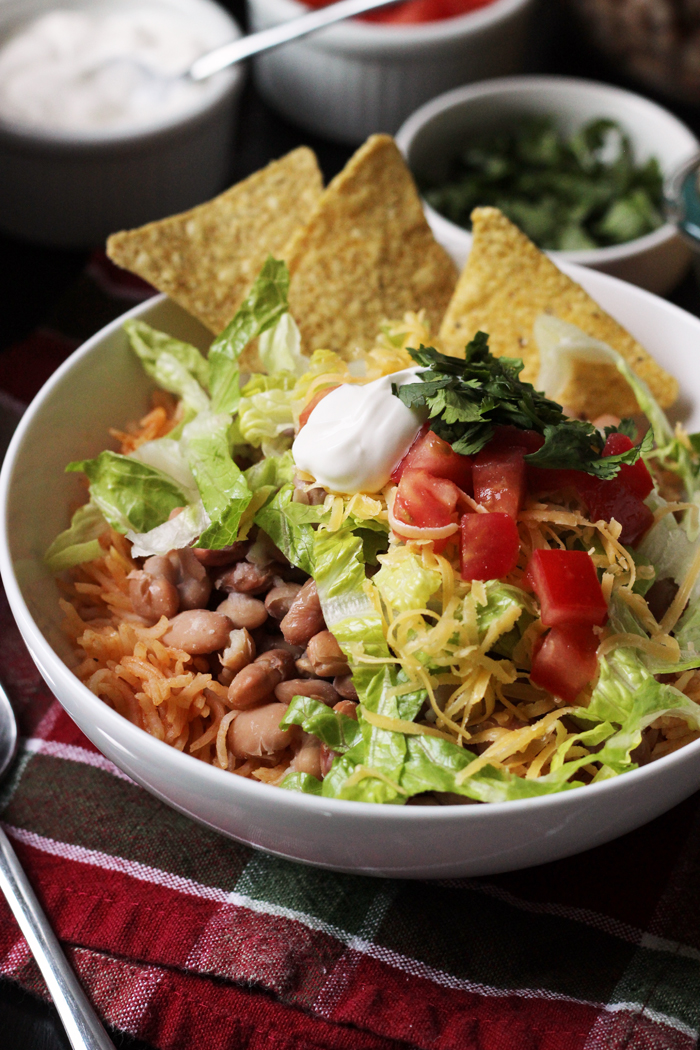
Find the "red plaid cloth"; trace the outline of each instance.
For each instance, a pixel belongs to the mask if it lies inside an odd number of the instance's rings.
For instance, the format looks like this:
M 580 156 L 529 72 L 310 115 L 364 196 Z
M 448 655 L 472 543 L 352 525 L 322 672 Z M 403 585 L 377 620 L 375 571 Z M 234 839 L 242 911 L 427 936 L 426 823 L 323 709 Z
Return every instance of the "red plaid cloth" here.
M 545 867 L 489 878 L 430 883 L 379 880 L 320 871 L 265 856 L 204 829 L 154 799 L 96 751 L 63 712 L 37 674 L 3 598 L 0 602 L 0 668 L 20 717 L 23 741 L 13 775 L 0 789 L 0 815 L 51 922 L 98 1011 L 108 1024 L 166 1050 L 585 1050 L 688 1050 L 696 1046 L 700 1021 L 700 795 L 618 842 Z M 47 992 L 22 936 L 3 902 L 0 906 L 0 973 L 40 996 Z M 19 397 L 56 363 L 69 346 L 35 339 L 31 370 L 4 373 L 10 392 Z M 114 275 L 97 259 L 90 279 L 106 299 L 114 299 Z

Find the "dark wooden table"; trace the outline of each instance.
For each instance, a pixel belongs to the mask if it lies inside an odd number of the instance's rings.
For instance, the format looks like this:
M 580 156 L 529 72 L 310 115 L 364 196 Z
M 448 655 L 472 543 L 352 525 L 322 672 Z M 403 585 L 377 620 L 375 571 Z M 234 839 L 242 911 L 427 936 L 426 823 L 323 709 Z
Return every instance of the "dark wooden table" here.
M 40 248 L 0 235 L 0 261 L 2 265 L 0 355 L 54 315 L 55 308 L 83 270 L 89 253 Z M 318 139 L 278 116 L 260 99 L 250 78 L 243 94 L 237 136 L 231 161 L 230 182 L 235 182 L 302 143 L 315 149 L 326 180 L 339 172 L 352 152 L 351 148 Z M 532 36 L 528 71 L 562 74 L 604 81 L 639 90 L 588 45 L 566 9 L 565 0 L 542 0 Z M 69 1050 L 69 1045 L 54 1008 L 36 999 L 9 982 L 0 981 L 0 1050 Z M 700 317 L 700 290 L 692 272 L 669 298 Z M 700 110 L 658 99 L 673 111 L 700 136 Z M 116 1046 L 131 1050 L 151 1050 L 144 1042 L 112 1032 Z M 220 0 L 241 23 L 245 25 L 244 0 Z M 64 330 L 80 339 L 91 333 Z

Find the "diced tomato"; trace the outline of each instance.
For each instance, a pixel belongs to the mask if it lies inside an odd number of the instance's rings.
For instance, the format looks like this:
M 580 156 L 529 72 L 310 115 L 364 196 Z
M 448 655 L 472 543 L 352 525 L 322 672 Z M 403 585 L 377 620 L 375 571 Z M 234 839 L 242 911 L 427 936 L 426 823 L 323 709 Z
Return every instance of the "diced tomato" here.
M 544 468 L 536 467 L 526 462 L 527 480 L 527 488 L 533 495 L 541 495 L 559 491 L 574 486 L 580 472 L 570 469 Z
M 395 24 L 417 24 L 457 17 L 493 3 L 495 0 L 407 0 L 391 8 L 369 12 L 358 17 L 362 20 Z M 333 0 L 306 0 L 308 6 L 316 8 L 325 6 Z
M 603 480 L 582 472 L 577 472 L 578 476 L 574 483 L 580 497 L 588 508 L 589 517 L 593 520 L 601 520 L 610 521 L 614 518 L 622 527 L 620 539 L 625 546 L 636 546 L 653 522 L 653 513 L 640 497 L 617 479 Z
M 544 443 L 544 437 L 535 430 L 525 430 L 509 425 L 496 427 L 494 434 L 486 448 L 491 449 L 501 449 L 522 448 L 528 454 L 538 451 Z
M 524 460 L 525 450 L 521 447 L 494 449 L 489 445 L 478 454 L 473 463 L 472 474 L 475 500 L 492 512 L 503 512 L 515 519 L 524 502 L 526 490 L 526 472 Z
M 619 473 L 615 479 L 623 484 L 632 492 L 643 500 L 648 496 L 654 487 L 654 483 L 651 474 L 643 461 L 640 457 L 634 464 L 621 464 Z M 614 433 L 608 436 L 602 453 L 603 457 L 620 454 L 632 448 L 634 443 L 626 434 Z
M 319 391 L 308 403 L 301 412 L 299 419 L 299 429 L 302 429 L 308 421 L 309 417 L 314 409 L 320 402 L 326 396 L 333 390 L 337 388 L 339 384 L 334 384 Z
M 409 450 L 391 474 L 392 481 L 399 482 L 404 470 L 409 469 L 424 470 L 436 477 L 450 480 L 465 492 L 472 494 L 472 458 L 454 452 L 451 445 L 432 432 L 426 422 Z
M 593 562 L 588 552 L 557 549 L 535 551 L 528 565 L 526 577 L 531 584 L 540 602 L 542 623 L 546 626 L 553 627 L 563 624 L 586 624 L 602 626 L 607 619 L 608 609 Z
M 568 703 L 573 703 L 585 686 L 595 678 L 598 668 L 597 655 L 598 639 L 591 625 L 572 624 L 553 627 L 546 635 L 534 652 L 530 677 L 533 683 Z
M 512 572 L 517 563 L 520 545 L 516 523 L 508 513 L 495 512 L 486 514 L 478 513 L 464 514 L 460 521 L 461 541 L 461 577 L 466 580 L 485 580 L 502 578 Z
M 453 521 L 460 490 L 453 483 L 445 479 L 435 477 L 423 470 L 408 469 L 403 472 L 394 504 L 394 516 L 399 521 L 412 526 L 422 528 L 442 528 Z

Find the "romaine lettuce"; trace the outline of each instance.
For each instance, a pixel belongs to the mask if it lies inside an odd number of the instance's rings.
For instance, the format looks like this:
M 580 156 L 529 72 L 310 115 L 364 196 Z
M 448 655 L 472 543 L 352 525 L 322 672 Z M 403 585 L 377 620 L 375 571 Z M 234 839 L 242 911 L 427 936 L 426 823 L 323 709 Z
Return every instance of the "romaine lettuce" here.
M 198 540 L 199 546 L 209 549 L 220 549 L 235 542 L 241 517 L 252 497 L 244 475 L 232 459 L 229 449 L 228 433 L 231 417 L 225 413 L 216 414 L 207 412 L 202 412 L 184 428 L 182 440 L 185 456 L 197 484 L 203 505 L 211 523 Z
M 94 503 L 89 502 L 74 512 L 69 528 L 60 533 L 47 550 L 43 560 L 51 573 L 59 573 L 73 566 L 99 558 L 104 554 L 98 539 L 109 527 L 101 510 Z
M 66 468 L 66 472 L 84 472 L 89 478 L 91 500 L 102 512 L 107 521 L 119 532 L 126 533 L 130 530 L 138 533 L 147 532 L 166 521 L 173 510 L 186 504 L 187 500 L 181 488 L 167 475 L 133 458 L 107 450 L 94 459 L 72 462 Z
M 154 329 L 143 321 L 133 319 L 125 322 L 124 327 L 134 351 L 140 359 L 145 370 L 160 387 L 182 398 L 185 406 L 196 412 L 209 408 L 209 398 L 206 392 L 209 381 L 209 363 L 195 347 Z

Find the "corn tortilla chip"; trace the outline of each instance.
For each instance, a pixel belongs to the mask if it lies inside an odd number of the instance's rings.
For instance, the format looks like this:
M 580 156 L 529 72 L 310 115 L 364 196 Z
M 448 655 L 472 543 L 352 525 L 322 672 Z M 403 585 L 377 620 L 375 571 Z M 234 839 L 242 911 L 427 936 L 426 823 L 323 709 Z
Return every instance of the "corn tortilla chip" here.
M 183 213 L 135 229 L 114 234 L 108 240 L 107 253 L 116 264 L 137 274 L 163 292 L 200 320 L 215 334 L 221 331 L 236 312 L 269 254 L 279 257 L 293 233 L 307 222 L 323 189 L 322 178 L 314 153 L 310 149 L 302 147 L 273 162 L 212 200 Z
M 457 273 L 451 258 L 435 240 L 425 218 L 413 179 L 394 141 L 384 134 L 370 137 L 325 190 L 308 225 L 295 236 L 284 254 L 290 269 L 290 309 L 301 330 L 304 349 L 330 348 L 350 358 L 355 350 L 372 347 L 382 320 L 402 317 L 406 311 L 425 309 L 432 331 L 436 331 L 456 283 Z
M 583 289 L 566 275 L 496 208 L 483 207 L 472 212 L 473 234 L 472 249 L 442 323 L 439 338 L 446 353 L 461 357 L 467 343 L 479 329 L 488 332 L 493 354 L 521 357 L 525 364 L 523 379 L 536 384 L 539 371 L 539 353 L 533 337 L 533 324 L 539 313 L 548 312 L 578 327 L 591 336 L 608 344 L 621 353 L 637 373 L 646 381 L 662 407 L 669 407 L 678 397 L 678 383 L 663 370 L 628 332 L 597 305 Z M 576 376 L 565 392 L 565 404 L 574 411 L 593 418 L 603 413 L 629 415 L 638 411 L 637 403 L 628 385 L 613 366 L 593 362 L 577 364 Z

